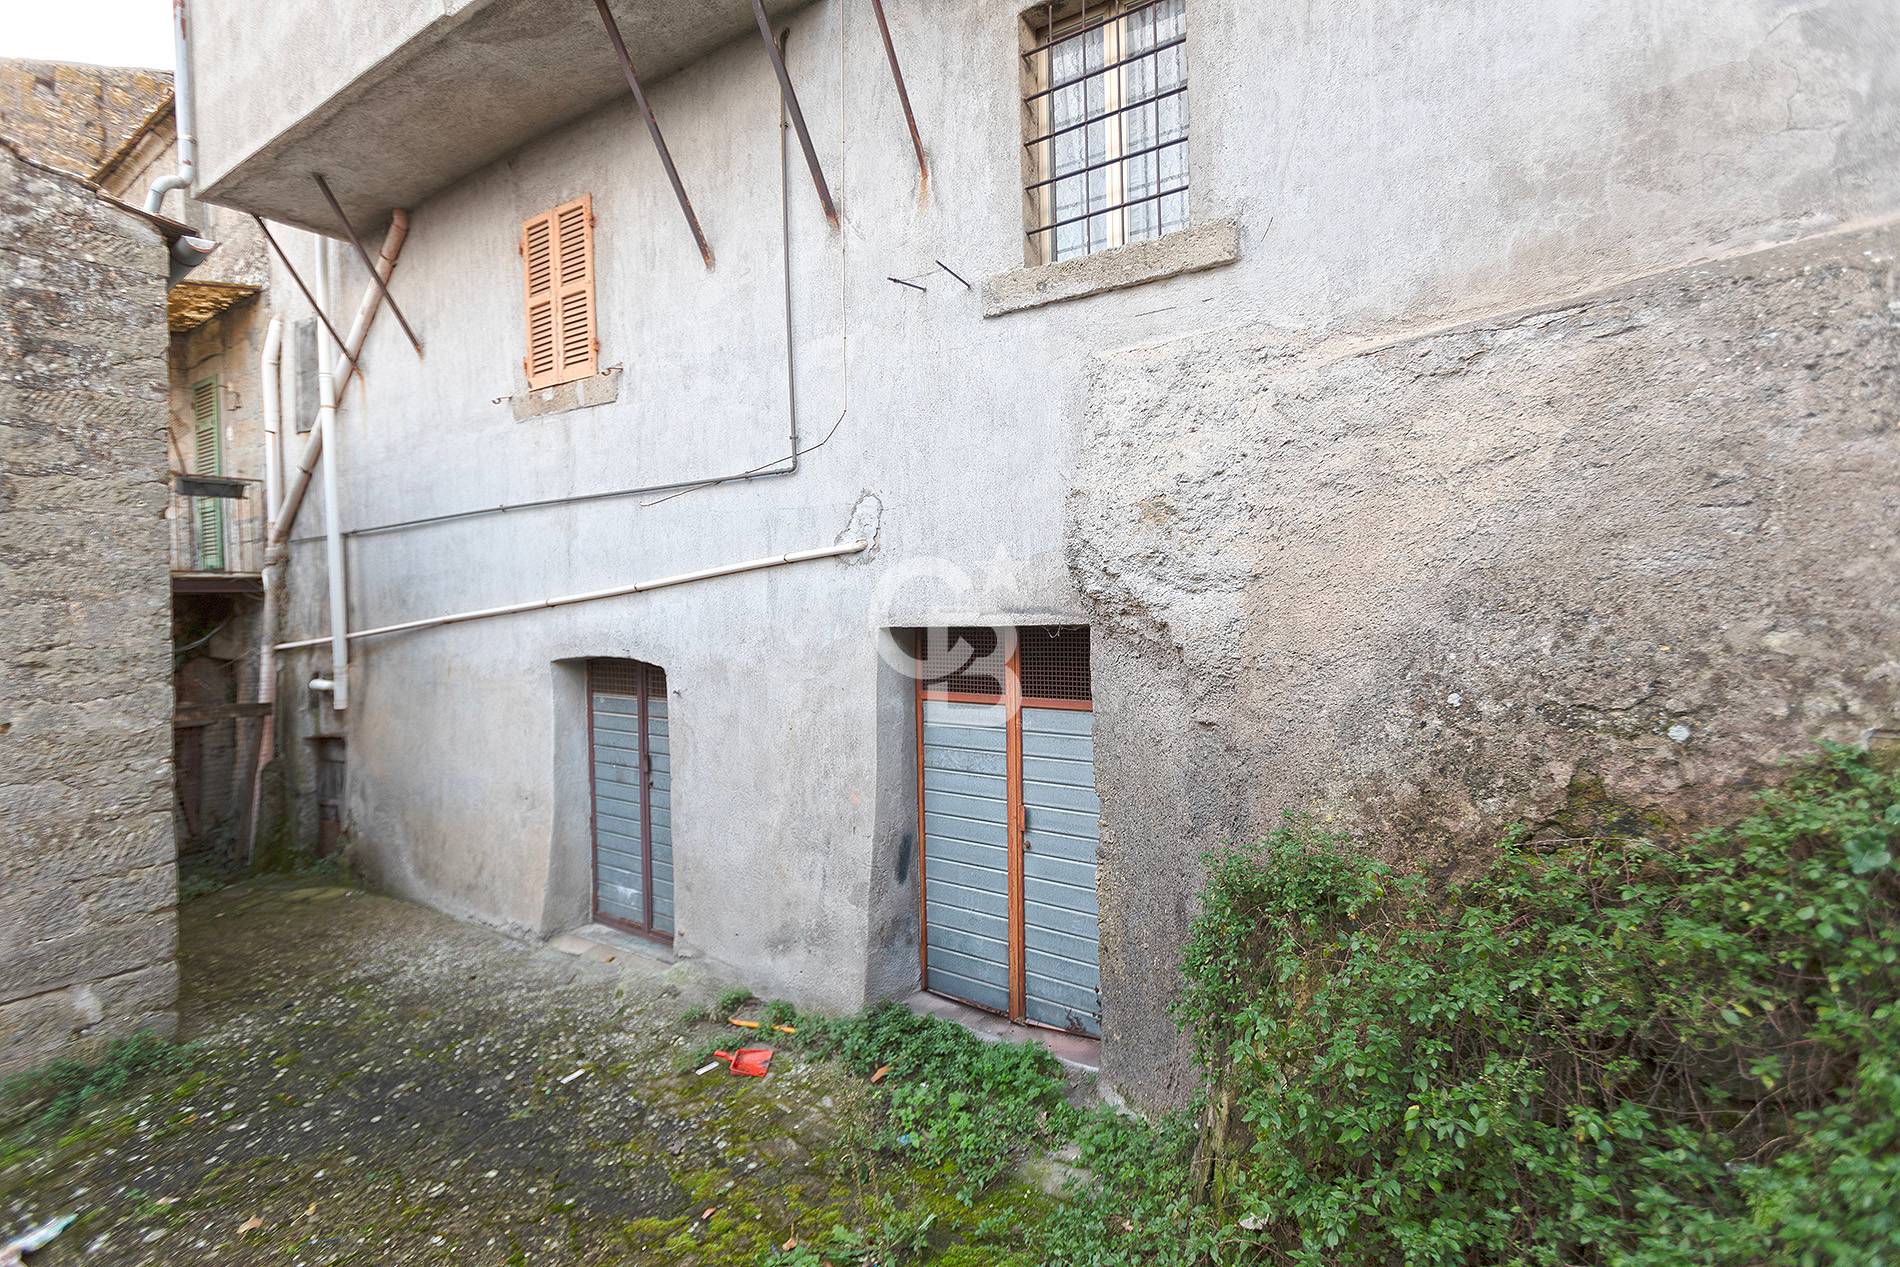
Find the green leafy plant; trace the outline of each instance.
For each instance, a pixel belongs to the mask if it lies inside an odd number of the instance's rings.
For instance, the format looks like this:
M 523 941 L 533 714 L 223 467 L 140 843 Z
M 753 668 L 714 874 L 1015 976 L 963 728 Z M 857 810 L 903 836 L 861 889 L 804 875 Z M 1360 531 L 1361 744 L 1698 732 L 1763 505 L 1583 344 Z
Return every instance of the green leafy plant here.
M 1194 1136 L 1193 1120 L 1186 1114 L 1170 1114 L 1149 1122 L 1097 1109 L 1082 1118 L 1074 1134 L 1078 1164 L 1085 1176 L 1066 1184 L 1062 1200 L 1039 1231 L 1040 1261 L 1047 1267 L 1182 1267 L 1198 1261 L 1208 1250 L 1210 1226 L 1195 1207 L 1189 1176 L 1189 1155 Z
M 745 988 L 733 988 L 720 993 L 714 1005 L 714 1019 L 722 1021 L 733 1015 L 753 1000 L 754 996 L 750 990 Z
M 962 1027 L 938 1018 L 918 1015 L 891 1002 L 845 1020 L 798 1018 L 799 1042 L 820 1054 L 835 1054 L 854 1072 L 867 1077 L 886 1065 L 887 1112 L 879 1140 L 883 1146 L 912 1153 L 926 1164 L 943 1167 L 959 1179 L 958 1195 L 966 1202 L 1007 1173 L 1030 1147 L 1066 1137 L 1077 1115 L 1065 1098 L 1067 1083 L 1059 1063 L 1041 1044 L 986 1043 Z
M 760 1267 L 847 1267 L 898 1267 L 916 1259 L 929 1246 L 929 1235 L 936 1214 L 901 1207 L 886 1196 L 875 1200 L 860 1223 L 836 1224 L 814 1239 L 764 1253 L 759 1259 Z
M 1732 827 L 1673 844 L 1638 838 L 1535 840 L 1512 834 L 1478 877 L 1446 885 L 1395 872 L 1299 820 L 1259 846 L 1211 856 L 1204 905 L 1184 957 L 1186 981 L 1178 1012 L 1210 1074 L 1200 1173 L 1215 1260 L 1305 1264 L 1573 1264 L 1879 1264 L 1894 1260 L 1900 1237 L 1900 891 L 1892 861 L 1900 820 L 1900 777 L 1864 752 L 1830 746 Z
M 113 1042 L 94 1062 L 63 1058 L 0 1081 L 0 1103 L 7 1119 L 24 1125 L 29 1131 L 42 1131 L 59 1127 L 96 1102 L 113 1100 L 146 1074 L 178 1071 L 190 1063 L 191 1049 L 142 1030 Z

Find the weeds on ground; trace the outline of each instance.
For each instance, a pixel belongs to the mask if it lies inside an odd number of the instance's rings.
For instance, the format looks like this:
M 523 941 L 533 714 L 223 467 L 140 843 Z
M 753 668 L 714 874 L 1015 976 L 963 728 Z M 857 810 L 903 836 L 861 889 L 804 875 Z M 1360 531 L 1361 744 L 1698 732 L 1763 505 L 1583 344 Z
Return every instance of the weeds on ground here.
M 149 1073 L 178 1071 L 190 1064 L 192 1049 L 166 1040 L 146 1030 L 112 1042 L 97 1060 L 90 1063 L 65 1057 L 0 1082 L 0 1124 L 23 1128 L 29 1134 L 57 1129 L 97 1102 L 109 1101 L 119 1096 L 134 1081 Z
M 789 1246 L 768 1252 L 759 1259 L 761 1267 L 893 1267 L 913 1261 L 929 1246 L 929 1233 L 937 1215 L 901 1208 L 888 1196 L 878 1198 L 857 1224 L 837 1225 L 810 1241 L 792 1241 Z
M 1188 1164 L 1194 1140 L 1194 1121 L 1188 1113 L 1174 1113 L 1146 1122 L 1099 1108 L 1083 1117 L 1074 1135 L 1082 1177 L 1067 1185 L 1058 1204 L 1035 1236 L 1043 1267 L 1182 1267 L 1202 1260 L 1213 1230 L 1196 1210 Z
M 886 1003 L 855 1017 L 836 1021 L 799 1019 L 799 1044 L 819 1053 L 838 1056 L 853 1072 L 866 1077 L 887 1066 L 888 1113 L 880 1141 L 954 1176 L 959 1199 L 967 1203 L 1009 1171 L 1032 1148 L 1061 1143 L 1079 1118 L 1065 1097 L 1067 1082 L 1055 1057 L 1039 1044 L 985 1043 L 961 1027 L 938 1018 L 918 1015 L 895 1003 Z

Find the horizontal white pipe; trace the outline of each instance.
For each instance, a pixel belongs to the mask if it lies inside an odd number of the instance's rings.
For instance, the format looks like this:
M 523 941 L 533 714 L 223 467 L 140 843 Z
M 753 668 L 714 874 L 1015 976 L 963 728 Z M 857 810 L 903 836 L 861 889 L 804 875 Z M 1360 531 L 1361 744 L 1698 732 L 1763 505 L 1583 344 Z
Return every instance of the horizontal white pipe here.
M 278 545 L 287 539 L 322 450 L 325 434 L 320 426 L 312 428 L 271 527 L 269 542 Z M 344 341 L 347 361 L 335 388 L 337 399 L 341 400 L 358 368 L 357 364 L 370 324 L 382 301 L 382 290 L 372 280 L 367 286 L 353 323 Z M 377 273 L 388 283 L 408 230 L 408 214 L 399 208 L 392 211 L 390 224 L 377 263 Z
M 837 545 L 744 561 L 611 588 L 398 623 L 349 633 L 350 640 L 427 628 L 635 594 L 699 581 L 797 563 L 858 553 L 869 547 L 865 540 L 851 540 Z M 331 640 L 326 637 L 276 644 L 277 651 L 299 650 L 324 645 Z
M 329 679 L 321 678 L 312 678 L 308 686 L 311 690 L 319 692 L 330 692 L 335 690 L 335 682 Z M 321 642 L 326 640 L 317 640 Z

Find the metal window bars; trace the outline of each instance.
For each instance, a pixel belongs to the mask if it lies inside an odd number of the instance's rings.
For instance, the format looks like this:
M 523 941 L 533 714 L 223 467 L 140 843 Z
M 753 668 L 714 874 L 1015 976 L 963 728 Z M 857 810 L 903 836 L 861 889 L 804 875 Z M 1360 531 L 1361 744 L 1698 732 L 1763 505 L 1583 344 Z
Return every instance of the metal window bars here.
M 1186 226 L 1188 211 L 1187 143 L 1186 0 L 1112 0 L 1108 3 L 1046 0 L 1040 10 L 1031 10 L 1024 68 L 1026 256 L 1031 263 L 1055 262 L 1153 238 Z

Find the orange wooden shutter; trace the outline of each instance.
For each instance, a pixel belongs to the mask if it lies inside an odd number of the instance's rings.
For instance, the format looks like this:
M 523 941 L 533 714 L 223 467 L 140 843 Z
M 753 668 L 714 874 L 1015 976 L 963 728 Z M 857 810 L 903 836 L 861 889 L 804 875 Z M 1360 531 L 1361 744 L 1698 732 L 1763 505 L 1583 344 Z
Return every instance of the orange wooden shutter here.
M 595 311 L 591 195 L 586 195 L 527 221 L 522 228 L 521 252 L 524 260 L 527 340 L 527 354 L 523 361 L 530 390 L 581 379 L 598 371 L 598 346 Z

